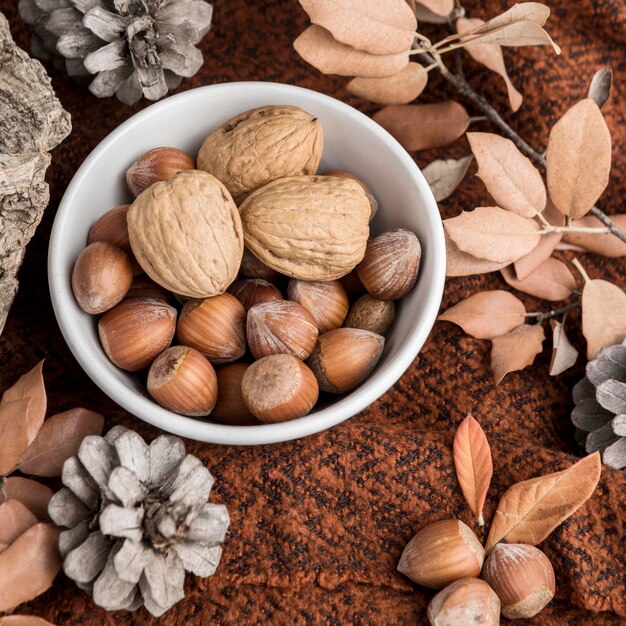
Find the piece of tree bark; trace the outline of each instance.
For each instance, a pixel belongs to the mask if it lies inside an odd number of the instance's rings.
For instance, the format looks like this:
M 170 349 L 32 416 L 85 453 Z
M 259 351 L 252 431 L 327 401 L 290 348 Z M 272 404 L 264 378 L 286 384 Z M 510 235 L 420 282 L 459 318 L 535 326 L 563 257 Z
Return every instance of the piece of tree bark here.
M 18 287 L 17 273 L 22 263 L 26 246 L 34 234 L 49 200 L 49 190 L 44 178 L 51 159 L 48 153 L 68 135 L 71 129 L 70 115 L 62 107 L 55 95 L 49 78 L 43 66 L 16 45 L 12 38 L 6 18 L 0 12 L 0 329 L 1 333 Z

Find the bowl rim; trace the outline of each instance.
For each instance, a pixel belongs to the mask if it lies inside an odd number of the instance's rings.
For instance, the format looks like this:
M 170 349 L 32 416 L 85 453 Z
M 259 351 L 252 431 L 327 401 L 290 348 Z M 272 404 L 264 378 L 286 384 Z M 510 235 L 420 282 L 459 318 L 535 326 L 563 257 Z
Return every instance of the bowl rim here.
M 59 204 L 51 232 L 48 254 L 48 281 L 54 313 L 64 338 L 76 360 L 91 379 L 108 397 L 136 417 L 167 432 L 203 442 L 231 445 L 254 445 L 284 442 L 315 434 L 338 424 L 356 415 L 387 392 L 407 370 L 423 346 L 435 322 L 443 294 L 446 261 L 443 225 L 434 196 L 421 171 L 407 152 L 390 134 L 365 114 L 335 98 L 303 87 L 267 81 L 240 81 L 203 86 L 170 96 L 145 108 L 132 116 L 105 137 L 89 154 L 74 174 Z M 178 415 L 160 407 L 151 400 L 121 385 L 111 373 L 96 366 L 90 357 L 90 350 L 75 337 L 74 329 L 63 311 L 68 294 L 66 274 L 58 269 L 62 264 L 62 252 L 58 241 L 67 227 L 75 195 L 92 166 L 108 148 L 113 143 L 133 127 L 143 124 L 162 109 L 178 105 L 186 100 L 205 97 L 209 99 L 211 93 L 246 88 L 258 88 L 259 84 L 275 91 L 279 97 L 281 93 L 300 94 L 314 102 L 319 102 L 355 118 L 380 137 L 412 173 L 432 223 L 434 238 L 429 243 L 430 253 L 433 257 L 432 288 L 427 295 L 423 314 L 419 322 L 409 333 L 402 347 L 378 374 L 376 384 L 364 384 L 331 405 L 306 416 L 285 422 L 247 426 L 225 425 Z

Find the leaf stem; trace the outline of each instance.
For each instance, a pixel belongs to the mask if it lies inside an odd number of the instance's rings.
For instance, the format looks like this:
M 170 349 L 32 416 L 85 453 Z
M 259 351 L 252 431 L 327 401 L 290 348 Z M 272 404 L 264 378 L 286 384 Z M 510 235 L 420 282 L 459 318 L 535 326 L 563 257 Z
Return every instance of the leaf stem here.
M 572 259 L 572 263 L 576 268 L 582 276 L 585 281 L 585 283 L 589 282 L 591 280 L 582 265 L 578 260 L 577 258 Z
M 605 227 L 583 227 L 566 225 L 564 226 L 556 226 L 548 224 L 541 230 L 537 233 L 541 235 L 551 233 L 570 233 L 574 232 L 577 233 L 600 234 L 610 234 L 609 228 Z
M 541 323 L 547 320 L 560 316 L 569 312 L 581 306 L 581 299 L 564 306 L 556 309 L 554 309 L 544 313 L 536 312 L 526 314 L 526 317 L 535 319 L 536 323 Z

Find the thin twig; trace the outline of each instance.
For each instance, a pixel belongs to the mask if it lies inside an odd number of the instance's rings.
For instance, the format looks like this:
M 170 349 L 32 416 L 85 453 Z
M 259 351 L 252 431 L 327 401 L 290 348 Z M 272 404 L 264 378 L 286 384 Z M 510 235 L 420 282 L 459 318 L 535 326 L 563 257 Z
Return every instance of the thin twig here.
M 551 233 L 576 233 L 599 234 L 610 234 L 609 228 L 597 227 L 581 227 L 572 225 L 556 226 L 548 224 L 537 233 L 541 235 Z
M 559 316 L 575 309 L 581 306 L 582 299 L 579 300 L 559 308 L 543 313 L 527 313 L 526 317 L 530 318 L 534 318 L 536 323 L 541 323 L 549 319 Z

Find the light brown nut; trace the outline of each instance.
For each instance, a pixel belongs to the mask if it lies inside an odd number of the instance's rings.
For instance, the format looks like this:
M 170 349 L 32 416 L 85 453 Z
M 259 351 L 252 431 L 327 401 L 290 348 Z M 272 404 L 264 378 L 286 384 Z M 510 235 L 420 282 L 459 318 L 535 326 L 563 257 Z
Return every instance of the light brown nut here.
M 428 606 L 427 615 L 431 626 L 500 626 L 500 612 L 501 604 L 497 595 L 485 581 L 475 578 L 462 578 L 453 582 L 440 591 L 432 600 Z
M 139 195 L 129 209 L 127 218 L 131 247 L 140 265 L 154 281 L 177 294 L 197 298 L 209 297 L 222 293 L 235 280 L 243 255 L 243 234 L 238 210 L 226 188 L 214 177 L 205 172 L 190 170 L 179 173 L 169 180 L 155 183 Z
M 287 176 L 316 174 L 323 148 L 323 135 L 320 121 L 296 106 L 264 106 L 238 115 L 211 133 L 204 142 L 198 154 L 198 168 L 211 173 L 224 183 L 238 204 L 250 193 L 275 179 Z
M 187 153 L 177 148 L 165 147 L 159 147 L 151 150 L 139 157 L 126 172 L 126 178 L 129 190 L 135 198 L 143 191 L 156 182 L 167 180 L 180 171 L 195 169 L 194 159 Z
M 363 294 L 352 306 L 344 322 L 345 327 L 357 328 L 375 333 L 384 336 L 392 325 L 395 315 L 395 305 L 393 301 L 383 300 L 379 300 L 368 294 Z
M 350 179 L 360 184 L 364 190 L 370 203 L 371 211 L 370 219 L 373 218 L 378 210 L 379 206 L 378 202 L 366 183 L 351 173 L 339 170 L 334 170 L 324 173 L 325 176 L 332 176 Z
M 283 299 L 281 292 L 274 285 L 267 281 L 262 279 L 244 279 L 236 282 L 229 288 L 228 292 L 236 297 L 242 304 L 247 312 L 254 305 L 264 302 L 274 301 Z
M 253 415 L 243 401 L 241 382 L 244 375 L 250 364 L 246 363 L 231 363 L 221 366 L 217 371 L 218 398 L 217 402 L 211 414 L 212 417 L 221 423 L 231 425 L 242 426 L 258 424 L 259 422 Z
M 340 327 L 343 323 L 349 308 L 349 299 L 343 287 L 339 281 L 304 281 L 291 279 L 288 284 L 288 297 L 302 306 L 312 315 L 321 333 Z
M 370 204 L 360 184 L 348 179 L 319 176 L 300 176 L 283 178 L 272 182 L 250 195 L 240 207 L 246 245 L 262 262 L 285 275 L 304 280 L 334 280 L 350 272 L 363 259 L 369 231 Z

